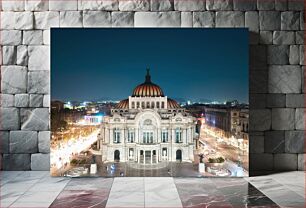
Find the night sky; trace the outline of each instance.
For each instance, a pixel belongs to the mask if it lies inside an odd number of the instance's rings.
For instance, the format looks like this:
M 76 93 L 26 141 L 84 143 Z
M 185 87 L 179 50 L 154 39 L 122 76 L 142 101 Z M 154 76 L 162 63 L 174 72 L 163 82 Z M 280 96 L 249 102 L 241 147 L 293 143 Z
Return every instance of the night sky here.
M 78 29 L 51 29 L 51 77 L 52 99 L 83 101 L 107 99 L 123 99 L 128 97 L 136 86 L 144 81 L 147 67 L 150 68 L 152 82 L 159 85 L 167 96 L 175 99 L 180 98 L 196 101 L 203 99 L 221 101 L 237 99 L 242 102 L 248 102 L 248 29 L 127 29 Z

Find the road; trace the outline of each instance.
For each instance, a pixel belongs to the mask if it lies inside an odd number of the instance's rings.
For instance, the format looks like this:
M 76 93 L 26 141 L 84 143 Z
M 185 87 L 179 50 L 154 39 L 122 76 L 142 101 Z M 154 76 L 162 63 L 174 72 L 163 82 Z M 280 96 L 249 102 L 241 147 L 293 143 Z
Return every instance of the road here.
M 76 155 L 83 151 L 88 149 L 93 143 L 97 141 L 97 136 L 99 132 L 99 130 L 95 130 L 90 134 L 88 136 L 82 137 L 66 142 L 60 143 L 62 144 L 58 146 L 60 147 L 52 148 L 51 149 L 51 160 L 50 158 L 51 166 L 51 174 L 55 174 L 59 170 L 63 169 L 63 165 L 64 167 L 66 162 L 67 166 L 65 169 L 66 170 L 71 159 Z
M 206 143 L 211 147 L 216 150 L 217 154 L 219 153 L 221 155 L 227 159 L 237 164 L 239 161 L 239 159 L 242 166 L 245 170 L 248 170 L 248 153 L 230 145 L 228 145 L 224 143 L 219 143 L 215 140 L 217 139 L 211 135 L 207 135 L 202 128 L 201 132 L 201 136 L 200 139 Z

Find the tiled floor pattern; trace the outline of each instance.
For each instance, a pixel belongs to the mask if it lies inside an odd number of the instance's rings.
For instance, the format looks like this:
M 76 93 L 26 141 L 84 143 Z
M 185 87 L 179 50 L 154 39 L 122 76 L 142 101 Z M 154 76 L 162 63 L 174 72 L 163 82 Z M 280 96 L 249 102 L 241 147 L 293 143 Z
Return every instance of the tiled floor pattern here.
M 259 177 L 241 178 L 183 178 L 161 177 L 151 177 L 93 178 L 75 178 L 71 179 L 58 177 L 51 178 L 48 172 L 34 172 L 12 171 L 12 172 L 1 172 L 1 207 L 18 207 L 22 208 L 26 207 L 37 208 L 47 207 L 58 208 L 80 208 L 91 207 L 96 208 L 100 207 L 115 208 L 122 207 L 175 208 L 185 207 L 200 208 L 229 207 L 233 208 L 252 207 L 268 208 L 272 207 L 285 207 L 300 208 L 305 207 L 305 172 L 292 172 Z

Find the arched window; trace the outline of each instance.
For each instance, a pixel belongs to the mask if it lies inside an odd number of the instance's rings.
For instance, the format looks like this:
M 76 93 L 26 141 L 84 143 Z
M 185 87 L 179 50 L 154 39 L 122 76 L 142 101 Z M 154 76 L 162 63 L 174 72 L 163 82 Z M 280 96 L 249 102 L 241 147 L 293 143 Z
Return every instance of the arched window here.
M 114 138 L 114 143 L 120 143 L 120 129 L 116 127 L 116 129 L 115 127 L 113 131 L 115 132 L 113 132 Z
M 153 102 L 151 102 L 151 108 L 154 108 L 155 107 L 155 103 Z
M 167 129 L 163 130 L 162 131 L 162 136 L 161 134 L 162 140 L 163 144 L 164 143 L 168 142 L 168 133 Z
M 147 102 L 146 104 L 146 108 L 150 108 L 150 102 Z
M 132 109 L 136 108 L 135 107 L 135 102 L 133 100 L 132 105 Z
M 144 133 L 143 131 L 143 143 L 146 144 L 153 143 L 153 132 L 149 131 L 145 131 Z
M 161 102 L 161 107 L 163 110 L 164 106 L 164 102 Z
M 145 108 L 145 102 L 142 102 L 141 107 L 141 108 Z
M 182 143 L 182 132 L 181 128 L 177 127 L 179 128 L 176 128 L 175 132 L 176 136 L 176 143 Z
M 140 108 L 140 104 L 141 103 L 137 102 L 137 109 Z
M 156 108 L 160 108 L 160 103 L 158 102 L 156 102 Z

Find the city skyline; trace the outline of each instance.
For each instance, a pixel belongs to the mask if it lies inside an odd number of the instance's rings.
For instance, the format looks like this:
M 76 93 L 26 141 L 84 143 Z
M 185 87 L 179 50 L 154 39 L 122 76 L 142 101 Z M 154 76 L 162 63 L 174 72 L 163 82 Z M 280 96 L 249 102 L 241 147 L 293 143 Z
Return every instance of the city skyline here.
M 248 104 L 248 36 L 247 29 L 239 29 L 52 29 L 51 65 L 52 71 L 51 75 L 52 83 L 52 99 L 67 101 L 93 100 L 97 101 L 103 98 L 108 98 L 112 100 L 118 100 L 126 98 L 131 95 L 134 88 L 145 81 L 146 68 L 150 68 L 152 82 L 160 86 L 166 95 L 175 99 L 180 98 L 192 101 L 202 99 L 222 102 L 230 100 L 236 100 Z

